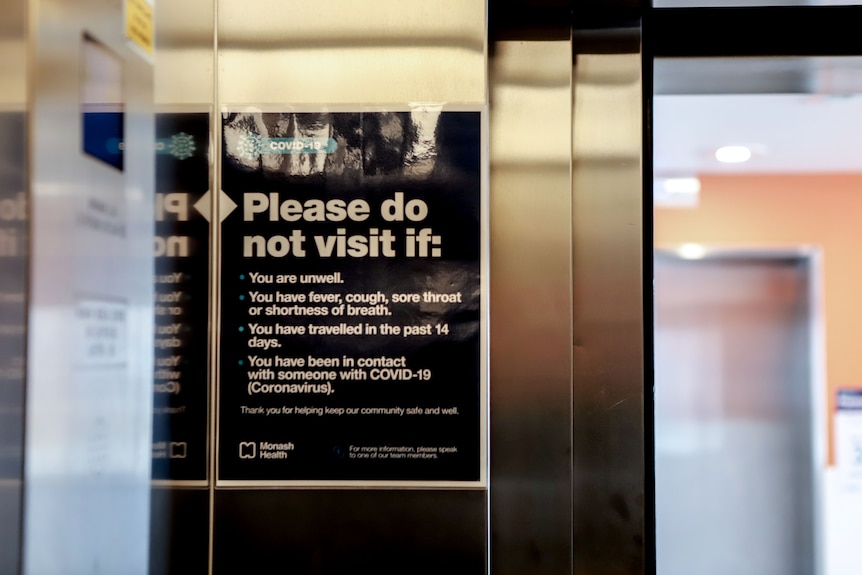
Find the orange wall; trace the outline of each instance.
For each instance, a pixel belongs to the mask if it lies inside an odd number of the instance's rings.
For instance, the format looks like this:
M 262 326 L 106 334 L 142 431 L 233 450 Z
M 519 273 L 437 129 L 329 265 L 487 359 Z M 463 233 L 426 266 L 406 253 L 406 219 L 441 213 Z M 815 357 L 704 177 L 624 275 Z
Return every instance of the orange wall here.
M 655 243 L 657 247 L 674 247 L 684 243 L 699 243 L 709 247 L 782 247 L 805 246 L 820 247 L 822 256 L 823 308 L 825 312 L 826 362 L 828 392 L 829 462 L 833 462 L 831 432 L 835 390 L 842 388 L 862 388 L 862 174 L 836 174 L 832 175 L 762 175 L 748 176 L 702 175 L 700 202 L 696 209 L 676 209 L 660 208 L 655 210 Z

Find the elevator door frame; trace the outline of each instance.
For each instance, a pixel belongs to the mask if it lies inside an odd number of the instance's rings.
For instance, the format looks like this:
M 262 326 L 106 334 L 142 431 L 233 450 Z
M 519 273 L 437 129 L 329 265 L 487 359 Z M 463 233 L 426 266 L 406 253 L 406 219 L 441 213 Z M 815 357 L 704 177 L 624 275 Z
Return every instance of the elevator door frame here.
M 810 466 L 812 495 L 812 557 L 813 575 L 825 573 L 825 531 L 823 493 L 824 483 L 821 471 L 827 462 L 828 438 L 826 432 L 826 408 L 827 386 L 825 356 L 825 320 L 823 306 L 823 254 L 819 248 L 810 246 L 797 246 L 782 248 L 766 248 L 757 246 L 726 248 L 705 246 L 704 256 L 697 258 L 686 258 L 680 255 L 678 247 L 661 244 L 655 247 L 653 259 L 673 259 L 683 263 L 687 261 L 700 262 L 744 261 L 752 263 L 785 262 L 795 262 L 803 266 L 805 278 L 806 292 L 804 296 L 807 349 L 808 357 L 807 391 L 809 398 L 809 434 L 811 451 Z

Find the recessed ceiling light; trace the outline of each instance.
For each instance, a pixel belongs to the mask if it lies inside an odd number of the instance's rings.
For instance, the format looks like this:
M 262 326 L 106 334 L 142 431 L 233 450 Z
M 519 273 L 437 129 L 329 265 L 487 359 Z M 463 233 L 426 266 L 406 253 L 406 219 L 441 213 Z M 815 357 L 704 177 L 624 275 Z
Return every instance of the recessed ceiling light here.
M 690 243 L 682 245 L 678 248 L 677 252 L 681 258 L 691 260 L 702 259 L 706 254 L 706 250 L 702 245 Z
M 654 181 L 654 189 L 653 201 L 655 207 L 696 207 L 698 203 L 700 188 L 700 180 L 696 177 L 657 177 Z
M 723 163 L 740 163 L 748 161 L 752 155 L 751 150 L 745 146 L 733 145 L 735 146 L 725 146 L 718 149 L 715 154 L 717 160 Z
M 700 180 L 696 177 L 673 177 L 663 179 L 663 186 L 666 191 L 671 194 L 677 194 L 686 195 L 684 194 L 696 195 L 700 190 Z

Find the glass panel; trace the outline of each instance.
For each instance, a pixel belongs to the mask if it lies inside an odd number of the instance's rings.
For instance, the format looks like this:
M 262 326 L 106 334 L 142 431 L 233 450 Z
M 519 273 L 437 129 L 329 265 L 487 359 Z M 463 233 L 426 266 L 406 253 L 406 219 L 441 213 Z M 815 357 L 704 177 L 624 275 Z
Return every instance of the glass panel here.
M 716 573 L 851 575 L 862 568 L 852 535 L 862 529 L 862 430 L 857 398 L 862 388 L 862 369 L 855 344 L 862 311 L 857 295 L 862 287 L 857 247 L 862 239 L 857 215 L 862 209 L 862 144 L 858 135 L 862 120 L 862 75 L 859 57 L 655 61 L 654 123 L 656 447 L 657 562 L 661 575 L 705 575 Z

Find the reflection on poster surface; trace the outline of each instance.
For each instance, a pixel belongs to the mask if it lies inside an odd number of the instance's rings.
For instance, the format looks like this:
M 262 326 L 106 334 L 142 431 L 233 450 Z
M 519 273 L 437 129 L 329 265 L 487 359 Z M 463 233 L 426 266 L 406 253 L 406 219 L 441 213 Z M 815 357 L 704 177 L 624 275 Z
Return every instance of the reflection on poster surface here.
M 481 275 L 481 113 L 421 109 L 407 112 L 307 113 L 224 113 L 222 188 L 236 208 L 223 222 L 221 248 L 221 324 L 219 404 L 219 480 L 257 483 L 333 481 L 360 482 L 477 482 L 481 480 L 484 390 L 480 377 Z

